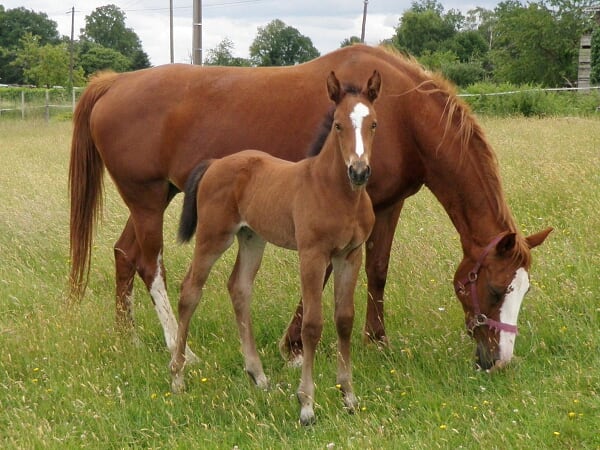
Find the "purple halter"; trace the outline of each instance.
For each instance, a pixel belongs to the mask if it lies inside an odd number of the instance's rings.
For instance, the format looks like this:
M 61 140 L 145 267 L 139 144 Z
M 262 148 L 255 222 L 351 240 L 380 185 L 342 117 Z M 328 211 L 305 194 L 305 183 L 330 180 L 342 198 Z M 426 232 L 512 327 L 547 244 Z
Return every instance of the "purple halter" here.
M 477 287 L 476 282 L 478 278 L 478 273 L 484 261 L 488 254 L 501 240 L 504 236 L 504 233 L 494 238 L 486 247 L 473 268 L 462 281 L 457 281 L 455 287 L 456 294 L 470 296 L 473 310 L 473 316 L 466 324 L 468 332 L 472 334 L 475 328 L 486 325 L 491 329 L 518 334 L 518 329 L 516 325 L 508 324 L 491 319 L 481 312 L 477 291 Z M 471 284 L 470 295 L 466 287 Z

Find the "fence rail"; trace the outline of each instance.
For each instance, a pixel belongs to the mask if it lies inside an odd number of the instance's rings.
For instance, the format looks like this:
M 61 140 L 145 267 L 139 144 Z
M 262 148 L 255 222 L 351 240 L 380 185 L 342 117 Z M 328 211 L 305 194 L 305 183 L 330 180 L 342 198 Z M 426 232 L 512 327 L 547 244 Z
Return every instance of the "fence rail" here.
M 65 89 L 50 89 L 42 90 L 38 89 L 16 88 L 0 88 L 0 118 L 7 117 L 24 119 L 31 117 L 42 117 L 48 122 L 54 111 L 74 111 L 78 97 L 85 88 L 74 87 L 69 94 Z

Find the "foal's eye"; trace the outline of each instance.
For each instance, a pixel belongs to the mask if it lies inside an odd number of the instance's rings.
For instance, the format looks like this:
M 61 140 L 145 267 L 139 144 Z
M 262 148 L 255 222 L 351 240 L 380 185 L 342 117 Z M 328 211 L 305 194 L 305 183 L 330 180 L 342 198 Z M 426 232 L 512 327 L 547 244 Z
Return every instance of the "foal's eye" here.
M 376 121 L 374 121 L 371 126 L 371 129 L 374 130 L 376 129 L 378 125 Z
M 334 129 L 337 131 L 341 131 L 342 127 L 340 123 L 335 123 L 334 125 Z

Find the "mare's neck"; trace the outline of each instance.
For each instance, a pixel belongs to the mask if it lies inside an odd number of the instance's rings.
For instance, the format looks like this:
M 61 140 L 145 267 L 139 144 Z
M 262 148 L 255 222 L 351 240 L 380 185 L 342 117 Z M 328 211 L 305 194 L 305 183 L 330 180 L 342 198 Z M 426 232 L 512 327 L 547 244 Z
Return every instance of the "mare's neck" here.
M 498 171 L 496 160 L 492 150 L 482 137 L 477 135 L 472 137 L 466 148 L 461 151 L 459 139 L 452 143 L 430 152 L 428 157 L 424 158 L 428 174 L 425 183 L 444 207 L 459 234 L 464 254 L 472 254 L 484 247 L 496 236 L 505 231 L 516 231 L 516 227 L 505 199 Z

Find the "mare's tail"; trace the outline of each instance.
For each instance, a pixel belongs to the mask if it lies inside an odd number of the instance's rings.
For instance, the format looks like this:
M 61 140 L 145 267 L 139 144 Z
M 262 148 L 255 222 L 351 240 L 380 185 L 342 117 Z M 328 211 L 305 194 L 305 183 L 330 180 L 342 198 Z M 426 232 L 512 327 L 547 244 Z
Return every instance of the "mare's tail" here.
M 91 133 L 90 124 L 90 117 L 95 104 L 109 89 L 118 75 L 114 73 L 103 73 L 92 80 L 79 100 L 73 116 L 73 131 L 69 172 L 70 214 L 70 258 L 71 262 L 70 277 L 70 298 L 80 300 L 88 285 L 93 235 L 95 226 L 102 206 L 102 196 L 104 164 L 98 152 Z
M 178 231 L 178 240 L 182 243 L 188 242 L 194 234 L 197 226 L 197 189 L 200 181 L 213 160 L 204 160 L 196 166 L 188 177 L 185 187 L 185 193 L 182 211 Z

